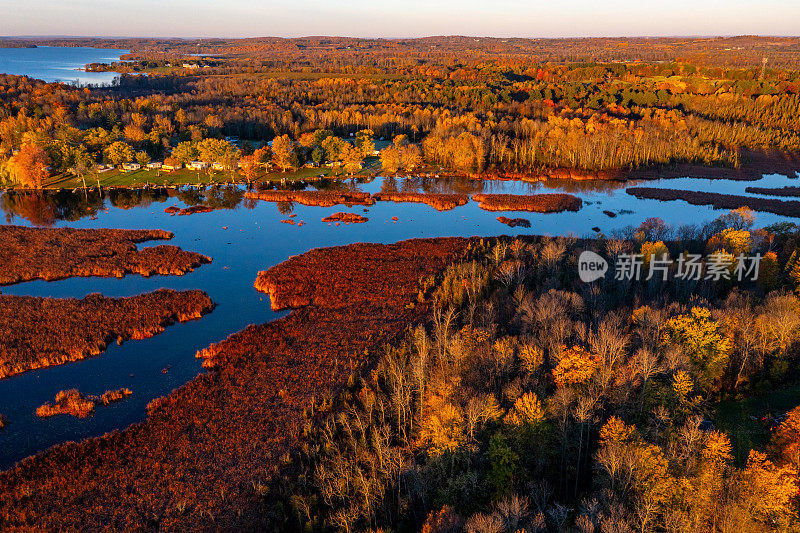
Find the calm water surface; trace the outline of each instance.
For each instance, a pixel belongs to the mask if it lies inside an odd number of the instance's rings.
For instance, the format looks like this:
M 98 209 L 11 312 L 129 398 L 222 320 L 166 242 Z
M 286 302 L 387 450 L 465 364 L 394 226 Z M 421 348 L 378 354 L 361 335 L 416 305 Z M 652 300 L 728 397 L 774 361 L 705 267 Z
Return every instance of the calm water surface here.
M 488 192 L 522 194 L 540 192 L 574 192 L 586 202 L 578 213 L 542 214 L 516 212 L 494 213 L 481 210 L 475 202 L 441 213 L 423 204 L 379 202 L 372 206 L 323 208 L 242 200 L 242 188 L 198 191 L 144 193 L 115 192 L 85 197 L 83 192 L 46 195 L 5 193 L 0 199 L 5 224 L 69 226 L 80 228 L 159 228 L 176 234 L 170 244 L 211 256 L 214 262 L 182 277 L 152 277 L 130 276 L 123 279 L 83 278 L 49 282 L 35 281 L 2 288 L 2 293 L 57 297 L 82 297 L 95 291 L 110 297 L 130 296 L 161 288 L 205 290 L 217 304 L 215 311 L 198 321 L 171 326 L 154 338 L 114 345 L 98 357 L 0 380 L 0 411 L 10 422 L 0 434 L 0 467 L 8 467 L 15 461 L 57 443 L 100 435 L 146 418 L 146 404 L 190 380 L 203 370 L 195 352 L 253 323 L 264 323 L 283 315 L 271 311 L 268 297 L 254 290 L 253 283 L 258 272 L 313 248 L 360 242 L 389 243 L 417 237 L 536 234 L 562 234 L 591 235 L 595 226 L 607 233 L 630 225 L 637 226 L 647 217 L 657 216 L 674 225 L 707 222 L 723 213 L 709 207 L 693 206 L 681 201 L 666 203 L 650 200 L 638 200 L 626 194 L 622 184 L 605 182 L 551 182 L 544 183 L 457 181 L 378 178 L 370 183 L 334 183 L 332 187 L 348 187 L 371 192 L 389 189 L 437 192 Z M 134 395 L 117 404 L 98 408 L 93 416 L 82 420 L 66 415 L 39 420 L 33 411 L 63 389 L 76 388 L 88 395 L 122 387 L 130 388 Z M 770 175 L 756 182 L 688 178 L 649 182 L 645 185 L 742 194 L 747 186 L 784 186 L 798 182 L 784 176 Z M 338 211 L 350 211 L 366 215 L 369 223 L 337 226 L 321 222 L 321 218 Z M 168 204 L 184 207 L 202 200 L 220 209 L 190 216 L 170 216 L 163 211 Z M 500 215 L 529 218 L 532 228 L 508 228 L 495 220 Z M 757 213 L 756 225 L 799 220 Z M 291 212 L 306 223 L 301 227 L 280 223 Z M 604 209 L 620 214 L 614 219 L 604 214 Z
M 19 75 L 24 75 L 50 82 L 62 82 L 80 85 L 110 85 L 119 75 L 114 72 L 85 72 L 81 69 L 90 63 L 108 63 L 119 60 L 121 55 L 127 54 L 130 50 L 92 48 L 88 47 L 52 47 L 43 46 L 35 48 L 0 48 L 0 73 Z

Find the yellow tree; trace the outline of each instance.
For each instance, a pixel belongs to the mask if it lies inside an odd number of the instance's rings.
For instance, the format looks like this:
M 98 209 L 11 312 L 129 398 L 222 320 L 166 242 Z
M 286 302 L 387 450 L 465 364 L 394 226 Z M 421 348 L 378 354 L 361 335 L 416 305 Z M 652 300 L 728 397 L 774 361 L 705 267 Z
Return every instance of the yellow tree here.
M 727 367 L 732 349 L 732 341 L 721 324 L 712 319 L 710 310 L 702 307 L 693 307 L 690 312 L 673 318 L 668 321 L 666 327 L 667 335 L 670 341 L 679 346 L 689 355 L 698 372 L 698 380 L 701 387 L 707 392 L 718 390 Z
M 771 451 L 785 463 L 793 466 L 797 469 L 800 469 L 800 407 L 796 407 L 786 415 L 784 422 L 778 427 L 773 435 L 770 446 Z
M 240 161 L 240 167 L 243 175 L 248 183 L 252 182 L 255 178 L 257 174 L 258 166 L 254 155 L 242 157 Z
M 390 146 L 383 149 L 380 153 L 380 159 L 383 171 L 390 173 L 394 173 L 398 171 L 400 167 L 400 150 L 394 146 Z
M 749 456 L 746 467 L 741 473 L 739 481 L 736 485 L 739 491 L 740 503 L 750 515 L 767 525 L 785 524 L 794 514 L 792 502 L 798 493 L 797 469 L 791 465 L 777 466 L 767 459 L 765 454 L 752 450 Z
M 363 165 L 363 156 L 361 151 L 350 143 L 345 143 L 345 144 L 341 152 L 341 156 L 344 166 L 345 171 L 349 174 L 352 174 L 362 169 Z
M 432 455 L 440 455 L 447 452 L 452 452 L 466 441 L 466 434 L 464 430 L 464 417 L 460 409 L 448 401 L 443 395 L 433 394 L 427 399 L 423 415 L 420 432 L 420 439 Z
M 288 170 L 292 165 L 291 160 L 294 147 L 294 143 L 288 135 L 283 135 L 275 138 L 272 144 L 272 159 L 274 163 L 284 171 Z
M 374 131 L 369 129 L 365 129 L 356 133 L 355 141 L 355 145 L 360 151 L 362 156 L 367 156 L 372 154 L 375 150 Z
M 558 387 L 565 387 L 583 384 L 589 381 L 599 367 L 599 362 L 598 358 L 581 347 L 574 346 L 567 349 L 562 349 L 558 362 L 552 373 L 554 381 Z
M 511 411 L 505 416 L 504 421 L 506 424 L 519 427 L 524 426 L 537 425 L 545 420 L 546 413 L 543 405 L 534 392 L 527 392 L 517 399 Z
M 105 151 L 106 157 L 111 164 L 116 166 L 126 162 L 131 162 L 134 158 L 134 151 L 132 147 L 126 143 L 121 141 L 118 141 L 111 144 Z

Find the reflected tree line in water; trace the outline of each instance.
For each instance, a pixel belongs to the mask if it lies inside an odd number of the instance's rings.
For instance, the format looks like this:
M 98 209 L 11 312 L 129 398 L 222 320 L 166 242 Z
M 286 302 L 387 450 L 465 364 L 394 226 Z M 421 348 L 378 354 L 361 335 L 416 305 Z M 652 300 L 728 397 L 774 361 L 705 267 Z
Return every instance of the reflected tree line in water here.
M 294 181 L 281 184 L 274 182 L 248 186 L 238 185 L 188 186 L 181 188 L 151 188 L 139 189 L 115 188 L 98 191 L 95 187 L 85 190 L 9 190 L 0 194 L 0 205 L 7 224 L 12 224 L 22 219 L 36 226 L 52 226 L 61 221 L 73 222 L 86 218 L 94 219 L 109 206 L 125 210 L 178 200 L 188 206 L 205 206 L 216 209 L 254 208 L 259 201 L 245 198 L 244 193 L 248 190 L 286 189 L 291 190 L 359 190 L 361 186 L 372 182 L 376 178 L 355 178 L 348 180 L 323 179 L 312 181 Z M 434 194 L 465 194 L 506 192 L 508 182 L 452 177 L 437 178 L 421 176 L 406 177 L 383 177 L 379 192 L 418 192 Z M 532 194 L 546 190 L 561 190 L 572 193 L 609 192 L 635 184 L 631 181 L 626 182 L 606 180 L 585 180 L 581 181 L 552 179 L 545 181 L 516 183 L 519 193 Z M 293 202 L 277 202 L 279 213 L 287 215 L 294 211 Z

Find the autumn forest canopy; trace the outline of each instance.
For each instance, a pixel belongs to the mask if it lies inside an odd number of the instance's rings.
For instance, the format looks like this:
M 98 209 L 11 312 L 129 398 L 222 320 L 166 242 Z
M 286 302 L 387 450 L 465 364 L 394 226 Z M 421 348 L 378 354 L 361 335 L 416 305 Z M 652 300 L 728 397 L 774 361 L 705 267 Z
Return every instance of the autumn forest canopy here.
M 99 164 L 146 163 L 169 160 L 183 164 L 198 157 L 250 180 L 258 169 L 284 171 L 307 164 L 321 165 L 334 161 L 357 171 L 372 152 L 359 145 L 360 155 L 345 141 L 358 132 L 394 143 L 379 157 L 386 172 L 440 169 L 465 174 L 491 172 L 535 173 L 558 167 L 583 171 L 622 171 L 689 163 L 737 168 L 754 153 L 798 150 L 799 72 L 791 67 L 800 55 L 797 39 L 738 38 L 722 39 L 627 39 L 518 40 L 447 38 L 407 40 L 373 40 L 333 38 L 173 41 L 145 40 L 92 42 L 99 46 L 126 46 L 133 50 L 122 63 L 90 65 L 93 70 L 117 70 L 123 73 L 119 84 L 110 88 L 86 89 L 3 75 L 0 91 L 0 176 L 9 184 L 40 187 L 49 177 L 68 174 L 87 179 Z M 81 41 L 56 41 L 61 45 L 87 45 Z M 264 143 L 280 138 L 272 147 Z

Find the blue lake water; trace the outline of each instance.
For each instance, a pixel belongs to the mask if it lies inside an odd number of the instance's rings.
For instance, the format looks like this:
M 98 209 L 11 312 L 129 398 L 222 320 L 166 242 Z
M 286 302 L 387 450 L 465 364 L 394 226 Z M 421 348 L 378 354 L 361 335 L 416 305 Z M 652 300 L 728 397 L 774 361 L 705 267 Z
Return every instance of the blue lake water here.
M 201 320 L 169 327 L 154 338 L 114 345 L 97 357 L 0 380 L 0 412 L 8 418 L 8 425 L 0 434 L 0 468 L 54 444 L 102 434 L 145 419 L 147 403 L 170 392 L 203 371 L 195 352 L 253 323 L 264 323 L 283 315 L 271 311 L 268 297 L 252 288 L 258 272 L 313 248 L 364 242 L 389 243 L 416 237 L 535 234 L 592 236 L 594 226 L 606 233 L 628 226 L 638 226 L 645 218 L 657 216 L 674 225 L 708 222 L 723 213 L 710 207 L 693 206 L 681 201 L 665 203 L 652 200 L 639 200 L 625 193 L 623 184 L 610 182 L 550 182 L 535 183 L 461 180 L 435 180 L 378 178 L 370 182 L 332 184 L 373 193 L 389 189 L 432 192 L 485 192 L 523 194 L 542 192 L 570 192 L 584 199 L 584 207 L 577 213 L 540 214 L 520 212 L 490 212 L 481 210 L 475 202 L 442 213 L 424 204 L 378 202 L 372 206 L 337 206 L 329 208 L 241 200 L 242 190 L 211 189 L 203 193 L 227 208 L 189 216 L 171 216 L 163 211 L 169 205 L 187 206 L 194 202 L 191 194 L 146 194 L 144 200 L 128 192 L 108 193 L 104 198 L 83 204 L 83 191 L 52 196 L 0 194 L 0 209 L 6 214 L 2 223 L 26 225 L 39 224 L 85 228 L 156 228 L 171 231 L 176 237 L 168 243 L 211 256 L 214 262 L 182 277 L 77 278 L 51 282 L 35 281 L 2 288 L 2 293 L 57 297 L 81 297 L 96 291 L 110 297 L 130 296 L 164 287 L 180 290 L 202 289 L 218 304 L 215 310 Z M 86 395 L 122 387 L 130 388 L 134 395 L 112 406 L 99 406 L 93 416 L 82 420 L 64 415 L 39 420 L 33 411 L 62 389 L 77 388 Z M 686 178 L 648 182 L 644 185 L 739 194 L 749 185 L 775 187 L 796 184 L 797 180 L 775 174 L 754 182 Z M 338 211 L 361 213 L 370 219 L 366 224 L 336 225 L 321 222 L 322 218 Z M 529 218 L 532 228 L 509 228 L 495 220 L 498 215 Z M 798 220 L 759 212 L 755 225 Z M 301 227 L 280 223 L 291 212 L 306 223 Z M 614 219 L 607 216 L 603 210 L 619 213 Z
M 43 46 L 35 48 L 0 48 L 0 73 L 19 75 L 24 75 L 50 82 L 62 82 L 80 85 L 110 85 L 119 74 L 112 72 L 87 72 L 80 70 L 90 63 L 108 63 L 119 60 L 121 54 L 127 54 L 130 50 L 92 48 L 88 47 L 52 47 Z

